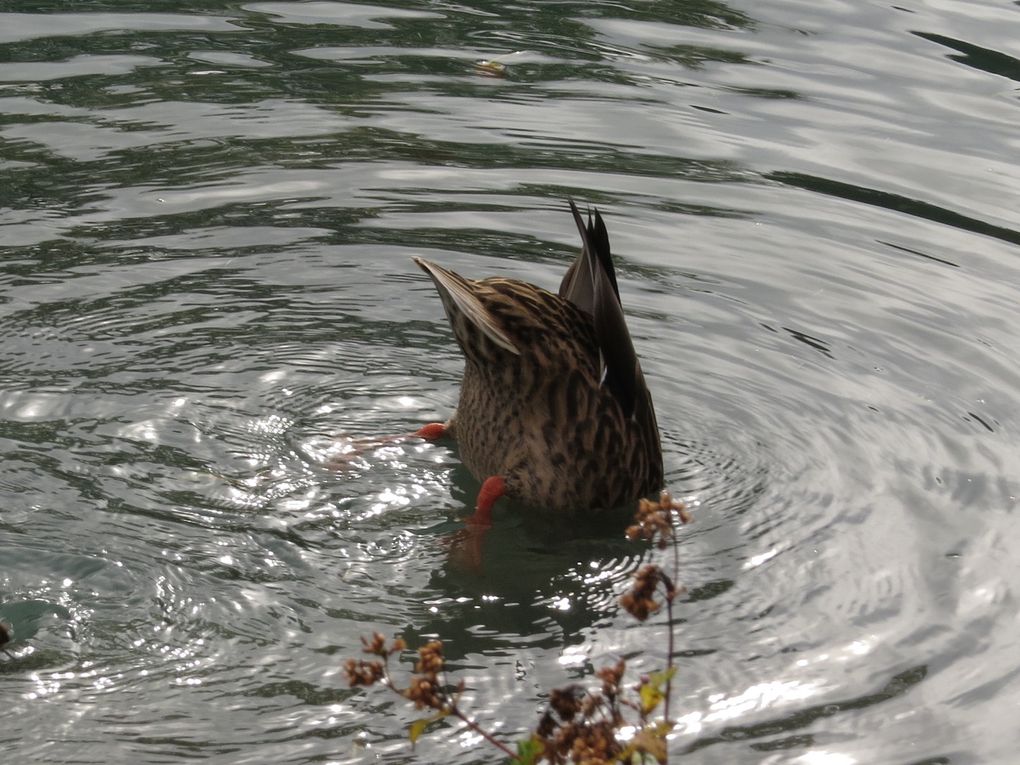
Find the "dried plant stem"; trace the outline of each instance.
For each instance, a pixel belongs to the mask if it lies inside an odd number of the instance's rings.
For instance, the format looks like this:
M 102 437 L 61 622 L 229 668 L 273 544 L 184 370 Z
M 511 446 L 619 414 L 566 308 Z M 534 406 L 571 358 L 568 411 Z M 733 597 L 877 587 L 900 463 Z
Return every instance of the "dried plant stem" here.
M 672 681 L 674 662 L 674 633 L 673 610 L 673 598 L 667 598 L 668 639 L 667 652 L 667 667 L 669 674 L 667 678 L 663 713 L 664 719 L 667 723 L 671 723 L 670 710 L 670 705 L 672 694 Z
M 446 709 L 449 714 L 459 719 L 469 729 L 479 735 L 492 745 L 496 747 L 513 760 L 518 755 L 505 744 L 468 717 L 457 705 L 455 700 L 448 699 Z M 406 694 L 394 684 L 389 671 L 389 657 L 385 656 L 383 660 L 383 677 L 385 685 L 393 692 L 402 698 L 406 698 Z
M 467 717 L 456 705 L 451 705 L 450 710 L 451 714 L 458 718 L 471 730 L 484 738 L 488 742 L 501 750 L 508 756 L 513 759 L 517 757 L 517 753 L 512 750 L 504 743 L 485 730 L 472 720 Z
M 667 682 L 664 704 L 664 719 L 667 723 L 671 722 L 670 707 L 672 696 L 672 680 L 675 657 L 675 629 L 673 603 L 677 592 L 675 583 L 679 580 L 679 543 L 676 531 L 676 525 L 671 512 L 672 529 L 673 577 L 667 584 L 668 590 L 666 598 L 668 629 L 667 667 L 670 672 Z
M 454 688 L 447 680 L 442 642 L 434 638 L 418 648 L 418 657 L 406 688 L 395 684 L 390 673 L 390 658 L 408 649 L 401 635 L 388 642 L 380 632 L 362 640 L 364 652 L 376 659 L 346 660 L 345 669 L 351 686 L 370 686 L 380 682 L 420 710 L 433 710 L 431 715 L 414 721 L 409 732 L 412 745 L 432 723 L 451 716 L 517 765 L 560 764 L 569 762 L 603 764 L 653 760 L 661 765 L 669 763 L 669 734 L 674 728 L 672 717 L 672 681 L 676 668 L 676 597 L 686 590 L 676 587 L 680 569 L 678 529 L 692 520 L 684 503 L 663 492 L 658 501 L 640 500 L 634 524 L 627 528 L 627 538 L 651 541 L 662 552 L 672 543 L 672 575 L 666 571 L 670 564 L 645 563 L 635 572 L 632 586 L 619 597 L 622 608 L 642 623 L 661 610 L 664 599 L 667 618 L 667 668 L 643 677 L 637 686 L 624 685 L 626 665 L 624 658 L 594 673 L 602 686 L 585 690 L 578 684 L 552 690 L 546 710 L 529 738 L 517 742 L 517 751 L 469 717 L 457 705 L 466 687 L 463 679 Z M 635 725 L 636 733 L 621 739 L 623 729 Z

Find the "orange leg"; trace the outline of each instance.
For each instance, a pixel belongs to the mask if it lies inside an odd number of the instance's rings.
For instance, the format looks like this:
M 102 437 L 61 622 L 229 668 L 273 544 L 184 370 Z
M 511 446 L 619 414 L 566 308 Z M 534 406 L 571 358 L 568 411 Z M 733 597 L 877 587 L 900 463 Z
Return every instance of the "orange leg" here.
M 347 443 L 347 448 L 341 453 L 330 458 L 326 463 L 327 467 L 336 470 L 345 470 L 353 460 L 360 458 L 366 452 L 390 444 L 402 443 L 409 438 L 419 437 L 428 441 L 436 441 L 449 435 L 449 431 L 444 423 L 431 423 L 422 427 L 413 433 L 404 435 L 372 437 L 353 439 L 344 439 Z
M 498 499 L 502 497 L 506 492 L 505 480 L 500 476 L 491 476 L 484 481 L 477 497 L 475 513 L 466 520 L 467 524 L 471 526 L 490 527 L 492 523 L 492 507 Z
M 443 423 L 429 423 L 416 431 L 413 435 L 429 441 L 434 441 L 447 436 L 447 426 Z
M 482 570 L 483 550 L 484 539 L 492 524 L 492 507 L 506 492 L 505 480 L 500 476 L 491 476 L 484 481 L 477 497 L 475 512 L 465 520 L 465 527 L 451 536 L 449 540 L 451 560 L 462 569 L 478 572 Z

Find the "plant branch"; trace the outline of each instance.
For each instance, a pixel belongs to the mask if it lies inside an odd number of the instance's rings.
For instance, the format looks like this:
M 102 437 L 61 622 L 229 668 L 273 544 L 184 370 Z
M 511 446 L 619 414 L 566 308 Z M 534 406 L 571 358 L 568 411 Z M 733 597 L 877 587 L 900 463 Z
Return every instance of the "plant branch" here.
M 465 715 L 455 704 L 452 704 L 449 712 L 459 719 L 471 730 L 481 736 L 487 741 L 501 750 L 512 759 L 517 759 L 517 753 L 513 751 L 504 743 L 482 728 L 476 723 Z
M 674 663 L 674 632 L 673 609 L 673 599 L 668 597 L 667 602 L 668 632 L 667 663 L 667 668 L 669 672 L 666 685 L 664 704 L 664 719 L 668 724 L 670 721 L 670 705 L 672 693 L 672 682 Z

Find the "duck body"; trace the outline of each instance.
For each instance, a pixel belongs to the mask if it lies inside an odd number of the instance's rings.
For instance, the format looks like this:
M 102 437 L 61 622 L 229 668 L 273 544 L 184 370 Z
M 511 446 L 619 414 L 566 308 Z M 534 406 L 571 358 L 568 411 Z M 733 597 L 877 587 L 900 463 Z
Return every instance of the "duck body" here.
M 650 396 L 624 322 L 604 224 L 597 210 L 586 226 L 572 201 L 570 206 L 582 238 L 582 252 L 566 274 L 558 295 L 522 281 L 503 278 L 469 279 L 421 258 L 414 261 L 434 279 L 455 336 L 466 360 L 458 407 L 442 431 L 457 441 L 461 458 L 473 476 L 484 482 L 477 509 L 482 514 L 502 494 L 544 510 L 561 513 L 613 508 L 659 490 L 664 480 L 659 435 Z

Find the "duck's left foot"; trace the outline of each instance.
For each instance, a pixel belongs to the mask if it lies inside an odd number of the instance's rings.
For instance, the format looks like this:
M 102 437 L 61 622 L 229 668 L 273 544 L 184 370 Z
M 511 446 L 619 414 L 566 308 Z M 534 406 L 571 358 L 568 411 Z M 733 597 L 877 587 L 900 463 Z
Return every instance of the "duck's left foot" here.
M 449 435 L 449 428 L 443 423 L 429 423 L 414 432 L 402 435 L 356 438 L 343 438 L 339 444 L 339 453 L 332 454 L 326 462 L 326 467 L 336 470 L 345 470 L 356 460 L 361 459 L 365 453 L 383 447 L 402 443 L 411 438 L 421 438 L 428 441 L 435 441 Z
M 429 441 L 435 441 L 448 435 L 448 429 L 445 423 L 429 423 L 416 431 L 413 435 Z

